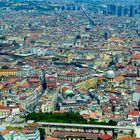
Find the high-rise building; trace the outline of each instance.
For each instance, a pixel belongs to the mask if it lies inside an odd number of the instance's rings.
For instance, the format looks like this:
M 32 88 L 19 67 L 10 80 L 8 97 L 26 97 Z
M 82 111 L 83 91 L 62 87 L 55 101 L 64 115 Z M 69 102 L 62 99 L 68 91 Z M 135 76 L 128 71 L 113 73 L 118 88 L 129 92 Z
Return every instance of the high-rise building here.
M 117 16 L 119 17 L 123 16 L 123 8 L 120 4 L 117 8 Z
M 103 10 L 103 15 L 107 16 L 105 15 L 107 15 L 107 10 Z
M 133 17 L 134 15 L 134 6 L 132 5 L 131 4 L 130 9 L 129 17 Z
M 127 16 L 129 12 L 129 10 L 126 6 L 123 10 L 124 17 L 125 16 Z
M 108 14 L 112 14 L 110 15 L 114 14 L 112 15 L 116 14 L 116 5 L 114 4 L 109 4 L 108 7 Z

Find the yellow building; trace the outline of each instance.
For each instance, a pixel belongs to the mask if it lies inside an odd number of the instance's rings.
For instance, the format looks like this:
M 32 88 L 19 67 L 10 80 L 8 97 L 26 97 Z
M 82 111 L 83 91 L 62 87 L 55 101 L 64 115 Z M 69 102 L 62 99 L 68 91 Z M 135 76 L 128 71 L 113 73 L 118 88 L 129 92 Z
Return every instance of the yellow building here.
M 17 69 L 0 69 L 0 76 L 16 76 L 17 74 Z
M 77 84 L 76 85 L 77 90 L 78 89 L 82 89 L 87 90 L 90 88 L 92 88 L 96 86 L 97 84 L 98 79 L 96 78 L 92 78 L 81 82 Z
M 59 54 L 59 60 L 64 63 L 68 63 L 72 61 L 73 58 L 75 58 L 75 54 L 69 50 L 68 51 L 62 52 L 60 56 Z

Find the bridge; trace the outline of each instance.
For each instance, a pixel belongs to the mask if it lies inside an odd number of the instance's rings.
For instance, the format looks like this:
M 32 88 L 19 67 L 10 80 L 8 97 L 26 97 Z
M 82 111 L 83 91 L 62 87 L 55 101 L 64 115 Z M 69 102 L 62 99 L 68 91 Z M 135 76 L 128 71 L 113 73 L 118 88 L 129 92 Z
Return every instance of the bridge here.
M 125 130 L 127 134 L 128 133 L 134 131 L 134 127 L 132 126 L 125 126 L 127 127 L 121 126 L 115 126 L 101 125 L 97 125 L 83 124 L 79 124 L 63 123 L 56 123 L 42 122 L 38 122 L 38 123 L 41 127 L 45 128 L 46 132 L 46 133 L 51 135 L 54 131 L 58 130 L 65 131 L 76 131 L 80 132 L 78 131 L 83 132 L 95 132 L 100 133 L 102 131 L 106 132 L 111 133 L 114 138 L 118 136 L 117 135 L 120 131 L 124 132 Z
M 43 126 L 41 127 L 55 126 L 57 126 L 62 127 L 60 126 L 65 127 L 72 127 L 87 128 L 95 128 L 108 129 L 112 129 L 127 130 L 133 130 L 134 129 L 133 126 L 126 126 L 128 127 L 120 126 L 115 126 L 101 125 L 96 125 L 82 124 L 78 124 L 64 123 L 55 123 L 43 122 L 39 122 L 37 123 Z

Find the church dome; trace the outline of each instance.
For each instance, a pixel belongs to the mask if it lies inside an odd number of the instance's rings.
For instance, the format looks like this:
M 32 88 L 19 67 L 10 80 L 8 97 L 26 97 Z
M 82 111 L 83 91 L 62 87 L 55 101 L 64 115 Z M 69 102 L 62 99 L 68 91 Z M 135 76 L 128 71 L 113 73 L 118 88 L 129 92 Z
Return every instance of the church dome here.
M 112 70 L 108 70 L 106 74 L 106 78 L 115 78 L 115 72 Z
M 78 34 L 76 37 L 77 41 L 79 39 L 81 39 L 81 35 Z

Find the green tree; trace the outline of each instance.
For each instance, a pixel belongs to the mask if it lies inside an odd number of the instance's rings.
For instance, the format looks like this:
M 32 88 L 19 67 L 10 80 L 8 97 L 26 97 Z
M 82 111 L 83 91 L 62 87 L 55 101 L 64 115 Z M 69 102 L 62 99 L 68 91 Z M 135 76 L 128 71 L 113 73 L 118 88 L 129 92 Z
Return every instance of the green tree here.
M 41 128 L 39 128 L 40 136 L 40 140 L 44 140 L 46 133 L 45 134 L 45 129 Z
M 41 121 L 42 122 L 50 122 L 65 123 L 72 123 L 85 124 L 106 125 L 115 125 L 113 126 L 117 125 L 117 122 L 111 120 L 107 123 L 108 122 L 98 122 L 98 120 L 96 119 L 91 118 L 88 120 L 86 119 L 78 113 L 72 112 L 59 113 L 55 113 L 49 112 L 51 113 L 45 112 L 47 113 L 41 113 L 43 112 L 37 113 L 34 112 L 29 114 L 25 117 L 27 121 L 28 120 L 35 120 L 37 122 Z
M 109 125 L 116 126 L 117 124 L 117 122 L 112 120 L 111 120 L 106 124 Z
M 0 40 L 7 40 L 6 36 L 0 36 Z
M 103 122 L 98 122 L 98 120 L 96 119 L 90 118 L 88 124 L 101 125 L 107 125 L 107 123 L 102 121 Z
M 2 66 L 1 69 L 9 69 L 9 67 L 7 66 Z

